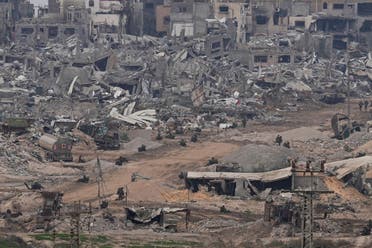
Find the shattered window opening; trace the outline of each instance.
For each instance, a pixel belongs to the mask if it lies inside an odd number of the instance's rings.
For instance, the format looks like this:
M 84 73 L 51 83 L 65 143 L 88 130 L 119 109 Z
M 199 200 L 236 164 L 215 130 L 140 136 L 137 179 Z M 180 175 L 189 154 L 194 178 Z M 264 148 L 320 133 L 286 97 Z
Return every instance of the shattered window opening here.
M 323 9 L 328 9 L 328 4 L 329 3 L 325 2 L 323 4 Z
M 167 16 L 163 17 L 163 25 L 169 25 L 170 23 L 170 16 Z
M 219 12 L 222 13 L 227 13 L 229 11 L 229 7 L 227 5 L 223 5 L 219 7 Z
M 48 38 L 52 39 L 57 37 L 58 35 L 58 27 L 54 26 L 56 27 L 48 27 Z
M 187 10 L 187 8 L 185 7 L 179 7 L 178 10 L 179 13 L 185 13 Z
M 75 13 L 75 19 L 81 19 L 81 14 L 82 13 L 79 12 Z
M 214 41 L 211 45 L 212 50 L 213 49 L 220 48 L 221 46 L 221 42 L 219 41 L 215 42 Z
M 267 16 L 262 15 L 258 15 L 257 17 L 256 15 L 256 24 L 262 25 L 267 24 L 268 20 Z
M 21 31 L 22 34 L 32 34 L 34 31 L 34 29 L 30 27 L 24 27 L 26 28 L 22 28 Z
M 333 9 L 344 9 L 344 4 L 333 4 Z
M 70 36 L 74 34 L 75 34 L 75 28 L 65 28 L 64 33 L 66 35 Z
M 299 27 L 304 28 L 305 26 L 305 21 L 295 21 L 295 27 Z
M 364 21 L 364 22 L 360 29 L 360 32 L 372 32 L 372 20 L 368 20 Z
M 291 56 L 289 55 L 282 55 L 278 57 L 278 63 L 290 63 L 291 61 Z
M 148 3 L 145 3 L 145 9 L 153 9 L 154 7 L 154 3 L 150 3 L 152 2 Z
M 108 34 L 113 33 L 117 33 L 118 31 L 118 27 L 114 25 L 102 24 L 103 25 L 99 25 L 98 29 L 100 33 L 104 33 Z
M 358 3 L 358 8 L 357 12 L 359 16 L 371 16 L 372 14 L 372 3 Z
M 267 63 L 268 61 L 268 56 L 262 55 L 258 55 L 254 56 L 254 62 L 257 63 Z
M 279 25 L 279 12 L 277 9 L 274 13 L 273 18 L 273 25 Z
M 341 38 L 335 37 L 333 41 L 333 48 L 339 50 L 346 50 L 347 48 L 347 38 L 345 38 L 339 37 Z

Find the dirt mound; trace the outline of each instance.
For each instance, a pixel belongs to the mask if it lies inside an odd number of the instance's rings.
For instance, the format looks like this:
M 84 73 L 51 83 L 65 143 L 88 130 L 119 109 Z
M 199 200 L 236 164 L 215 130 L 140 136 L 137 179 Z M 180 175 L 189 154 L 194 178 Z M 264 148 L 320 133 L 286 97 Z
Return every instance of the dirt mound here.
M 123 145 L 123 146 L 125 150 L 132 152 L 137 152 L 139 147 L 143 145 L 145 145 L 147 150 L 154 149 L 158 148 L 158 147 L 162 146 L 162 144 L 158 142 L 152 141 L 148 139 L 146 139 L 142 137 L 138 137 Z
M 328 177 L 324 180 L 329 190 L 334 191 L 336 194 L 340 195 L 343 199 L 351 201 L 363 201 L 367 199 L 368 199 L 365 195 L 361 194 L 358 190 L 353 187 L 345 187 L 343 183 L 335 178 L 336 177 Z
M 193 193 L 187 190 L 174 190 L 176 191 L 168 192 L 170 193 L 164 192 L 161 193 L 166 202 L 187 202 L 191 200 L 202 200 L 206 201 L 212 199 L 213 199 L 213 197 L 205 192 L 200 191 Z
M 296 153 L 292 150 L 284 147 L 261 145 L 249 144 L 242 147 L 235 152 L 224 157 L 224 162 L 233 163 L 237 163 L 241 166 L 242 172 L 261 172 L 284 168 L 289 166 L 287 162 L 288 157 L 295 157 Z

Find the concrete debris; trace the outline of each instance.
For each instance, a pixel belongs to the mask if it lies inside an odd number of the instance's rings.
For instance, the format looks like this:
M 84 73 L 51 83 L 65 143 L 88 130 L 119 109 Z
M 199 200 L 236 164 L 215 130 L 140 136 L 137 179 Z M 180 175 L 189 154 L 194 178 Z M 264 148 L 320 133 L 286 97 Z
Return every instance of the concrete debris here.
M 147 127 L 151 126 L 151 123 L 156 121 L 156 118 L 154 118 L 156 114 L 156 110 L 146 110 L 138 111 L 134 113 L 125 115 L 126 114 L 123 115 L 119 113 L 117 108 L 113 108 L 109 114 L 109 116 L 118 120 L 123 121 L 129 124 L 133 125 L 137 125 L 141 127 Z M 128 113 L 127 108 L 124 112 Z
M 242 147 L 237 151 L 225 157 L 224 160 L 226 162 L 236 163 L 240 165 L 242 172 L 261 172 L 284 168 L 288 166 L 288 161 L 287 161 L 289 157 L 301 157 L 300 154 L 297 154 L 293 151 L 284 147 L 262 145 L 249 144 Z
M 190 232 L 186 235 L 173 236 L 163 245 L 170 247 L 273 247 L 270 240 L 287 245 L 288 236 L 297 237 L 303 222 L 303 230 L 313 230 L 321 233 L 302 236 L 317 238 L 327 232 L 339 233 L 345 242 L 351 240 L 362 247 L 364 241 L 358 235 L 370 235 L 371 223 L 364 222 L 371 217 L 369 197 L 372 193 L 372 119 L 372 2 L 366 0 L 344 1 L 257 1 L 195 0 L 147 1 L 49 0 L 47 6 L 27 0 L 0 0 L 0 209 L 0 231 L 27 237 L 30 247 L 66 246 L 64 233 L 70 232 L 70 247 L 88 246 L 80 232 L 114 234 L 126 230 L 123 237 L 107 238 L 100 246 L 115 247 L 124 239 L 122 246 L 154 247 L 164 243 L 134 243 L 132 235 L 145 242 L 165 236 L 147 232 L 130 232 L 130 228 L 151 228 L 155 231 Z M 300 208 L 298 193 L 303 192 L 304 210 L 309 190 L 335 195 L 312 198 L 311 204 L 321 203 L 320 212 L 325 215 L 310 222 Z M 34 229 L 43 229 L 42 240 L 35 240 Z M 191 208 L 197 212 L 189 225 Z M 247 241 L 241 231 L 252 234 Z M 177 242 L 184 238 L 189 240 L 181 246 Z M 337 214 L 331 221 L 326 217 L 331 214 Z
M 342 179 L 345 183 L 353 186 L 358 189 L 362 193 L 368 195 L 372 195 L 372 180 L 370 171 L 372 167 L 371 165 L 372 161 L 372 156 L 364 156 L 362 157 L 355 158 L 329 163 L 325 165 L 327 172 L 339 179 Z
M 165 214 L 174 214 L 180 212 L 187 212 L 187 208 L 167 208 L 169 207 L 163 208 L 150 209 L 142 207 L 140 208 L 126 208 L 127 214 L 127 219 L 133 221 L 134 223 L 141 224 L 150 224 L 153 222 L 158 222 L 160 225 L 163 220 Z

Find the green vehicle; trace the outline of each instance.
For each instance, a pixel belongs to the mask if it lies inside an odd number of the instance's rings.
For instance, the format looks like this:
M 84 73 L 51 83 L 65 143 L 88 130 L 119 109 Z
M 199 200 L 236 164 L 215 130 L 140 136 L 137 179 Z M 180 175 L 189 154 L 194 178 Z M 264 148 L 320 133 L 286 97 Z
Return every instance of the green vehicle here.
M 5 118 L 4 122 L 1 123 L 2 130 L 4 134 L 8 134 L 12 132 L 23 132 L 27 130 L 27 128 L 29 128 L 32 122 L 32 120 L 30 119 L 19 117 L 8 117 L 10 118 Z

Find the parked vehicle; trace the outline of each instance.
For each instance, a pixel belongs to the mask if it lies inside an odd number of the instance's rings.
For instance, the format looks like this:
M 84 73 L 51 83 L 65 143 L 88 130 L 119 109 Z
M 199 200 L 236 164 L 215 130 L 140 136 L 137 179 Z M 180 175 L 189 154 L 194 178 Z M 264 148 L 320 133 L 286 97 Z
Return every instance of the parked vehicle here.
M 46 156 L 48 161 L 64 161 L 68 162 L 73 160 L 72 154 L 71 149 L 72 151 L 72 140 L 68 138 L 58 138 L 52 135 L 48 134 L 45 134 L 39 138 L 39 145 L 46 150 L 47 150 Z

